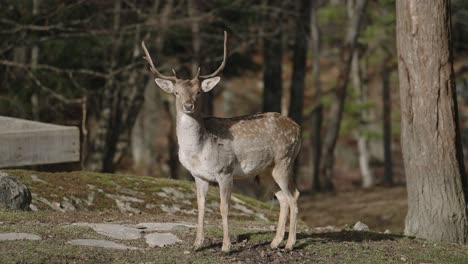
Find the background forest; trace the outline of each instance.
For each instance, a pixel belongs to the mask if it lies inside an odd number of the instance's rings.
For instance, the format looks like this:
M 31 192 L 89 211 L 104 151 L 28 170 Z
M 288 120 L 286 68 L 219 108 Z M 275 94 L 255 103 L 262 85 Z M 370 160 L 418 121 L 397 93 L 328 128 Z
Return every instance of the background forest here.
M 191 78 L 200 64 L 203 75 L 217 68 L 222 58 L 223 30 L 228 31 L 228 59 L 220 85 L 205 97 L 204 114 L 227 117 L 274 110 L 290 117 L 303 126 L 302 134 L 303 142 L 297 165 L 296 181 L 302 191 L 346 190 L 377 185 L 401 184 L 405 182 L 400 146 L 400 119 L 395 30 L 395 0 L 366 1 L 362 0 L 299 1 L 193 0 L 173 0 L 63 1 L 49 0 L 15 1 L 0 1 L 0 115 L 81 127 L 81 163 L 40 166 L 40 170 L 71 170 L 82 169 L 105 172 L 128 172 L 159 177 L 191 178 L 177 161 L 177 145 L 175 134 L 173 96 L 162 92 L 155 84 L 143 56 L 140 42 L 144 40 L 161 72 L 168 74 L 173 67 L 181 78 Z M 468 128 L 464 124 L 468 114 L 468 4 L 461 0 L 452 0 L 452 28 L 454 63 L 463 145 L 468 148 Z M 260 196 L 253 184 L 241 184 L 243 193 Z

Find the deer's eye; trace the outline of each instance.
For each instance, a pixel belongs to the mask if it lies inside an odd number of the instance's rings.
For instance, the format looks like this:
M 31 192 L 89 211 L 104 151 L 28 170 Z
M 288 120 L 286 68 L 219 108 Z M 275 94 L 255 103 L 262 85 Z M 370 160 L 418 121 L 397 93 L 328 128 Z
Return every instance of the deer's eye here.
M 202 92 L 200 91 L 201 90 L 197 91 L 197 95 L 198 95 Z
M 179 95 L 179 94 L 176 90 L 174 93 L 176 96 Z

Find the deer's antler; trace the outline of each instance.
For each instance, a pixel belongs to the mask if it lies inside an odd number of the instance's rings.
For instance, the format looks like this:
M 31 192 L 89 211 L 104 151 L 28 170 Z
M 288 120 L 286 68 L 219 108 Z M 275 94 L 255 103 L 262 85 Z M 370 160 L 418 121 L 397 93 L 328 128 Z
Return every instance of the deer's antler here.
M 227 53 L 227 33 L 228 32 L 224 31 L 224 51 L 223 60 L 221 64 L 218 69 L 214 72 L 212 74 L 199 76 L 199 77 L 204 79 L 214 77 L 222 70 L 224 69 L 226 63 Z M 199 69 L 197 75 L 196 77 L 198 77 L 199 71 Z
M 159 72 L 156 68 L 146 47 L 144 41 L 142 41 L 142 47 L 144 51 L 145 55 L 143 58 L 149 63 L 151 72 L 159 78 L 164 79 L 175 81 L 177 80 L 177 78 L 174 69 L 173 71 L 174 75 L 172 76 L 164 75 Z

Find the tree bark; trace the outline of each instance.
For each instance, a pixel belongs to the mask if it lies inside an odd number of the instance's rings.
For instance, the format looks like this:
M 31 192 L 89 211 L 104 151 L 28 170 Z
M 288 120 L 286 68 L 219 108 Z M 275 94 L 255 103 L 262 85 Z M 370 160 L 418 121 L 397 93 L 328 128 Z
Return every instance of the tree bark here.
M 312 77 L 315 89 L 315 108 L 312 115 L 312 128 L 313 130 L 311 138 L 311 143 L 313 151 L 312 159 L 313 167 L 313 189 L 320 192 L 322 188 L 320 180 L 320 166 L 322 146 L 321 135 L 323 116 L 322 94 L 320 78 L 320 32 L 318 24 L 317 12 L 319 7 L 318 1 L 312 1 L 311 19 L 312 65 Z
M 360 25 L 365 12 L 367 0 L 357 0 L 354 7 L 353 15 L 350 19 L 349 26 L 347 30 L 345 42 L 341 52 L 339 75 L 335 89 L 335 97 L 329 113 L 329 122 L 327 131 L 323 146 L 322 155 L 322 161 L 320 169 L 324 179 L 324 189 L 331 192 L 334 188 L 332 180 L 332 171 L 334 164 L 334 152 L 340 128 L 341 121 L 343 113 L 347 87 L 348 83 L 352 57 L 360 30 Z
M 407 182 L 408 202 L 408 212 L 405 222 L 405 234 L 431 240 L 463 243 L 467 242 L 468 229 L 467 208 L 467 193 L 466 178 L 458 124 L 458 117 L 451 49 L 450 0 L 408 0 L 396 2 L 398 59 L 401 106 L 401 142 Z

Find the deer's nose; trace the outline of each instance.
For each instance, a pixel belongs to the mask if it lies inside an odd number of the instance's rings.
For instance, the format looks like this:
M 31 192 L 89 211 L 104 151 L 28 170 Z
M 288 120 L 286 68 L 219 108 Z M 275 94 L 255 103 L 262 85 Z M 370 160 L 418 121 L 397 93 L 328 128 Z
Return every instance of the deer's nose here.
M 193 111 L 194 109 L 194 104 L 192 103 L 184 103 L 183 106 L 184 111 L 189 112 Z

